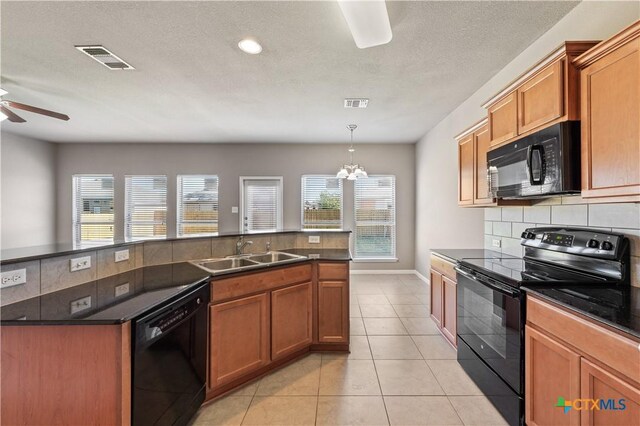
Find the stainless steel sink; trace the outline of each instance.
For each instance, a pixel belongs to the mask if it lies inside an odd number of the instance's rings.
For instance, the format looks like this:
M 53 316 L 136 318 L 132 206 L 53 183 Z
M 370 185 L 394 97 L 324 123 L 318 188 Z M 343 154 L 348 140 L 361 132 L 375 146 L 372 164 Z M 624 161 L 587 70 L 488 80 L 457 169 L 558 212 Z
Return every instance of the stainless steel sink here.
M 275 252 L 270 252 L 263 254 L 259 254 L 250 256 L 249 259 L 257 262 L 264 263 L 274 263 L 293 260 L 302 258 L 304 257 L 287 253 L 279 252 L 273 251 Z
M 192 261 L 190 263 L 201 268 L 214 275 L 226 273 L 239 272 L 249 269 L 264 267 L 269 265 L 286 263 L 301 260 L 308 259 L 304 256 L 295 255 L 276 251 L 262 254 L 250 254 L 234 256 L 223 258 L 206 259 L 202 260 Z
M 230 258 L 226 259 L 222 259 L 202 262 L 200 265 L 208 269 L 215 270 L 222 270 L 256 265 L 255 261 L 248 260 L 247 258 Z

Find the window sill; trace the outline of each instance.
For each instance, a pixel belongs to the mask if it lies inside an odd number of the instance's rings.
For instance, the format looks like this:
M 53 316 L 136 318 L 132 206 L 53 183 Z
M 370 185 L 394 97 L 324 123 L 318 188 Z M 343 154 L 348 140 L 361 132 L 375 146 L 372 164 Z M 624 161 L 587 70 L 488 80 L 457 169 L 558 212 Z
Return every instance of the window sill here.
M 398 262 L 398 258 L 354 258 L 351 260 L 355 263 L 396 263 Z

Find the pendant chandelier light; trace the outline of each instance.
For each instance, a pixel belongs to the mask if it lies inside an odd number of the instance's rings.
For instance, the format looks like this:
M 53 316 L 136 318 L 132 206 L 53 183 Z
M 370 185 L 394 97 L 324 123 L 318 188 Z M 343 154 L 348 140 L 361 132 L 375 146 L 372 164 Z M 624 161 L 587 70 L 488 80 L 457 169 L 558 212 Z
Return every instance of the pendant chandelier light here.
M 368 177 L 367 173 L 364 167 L 353 162 L 353 154 L 355 150 L 353 147 L 353 131 L 358 127 L 354 123 L 346 126 L 350 130 L 351 136 L 351 143 L 349 149 L 350 160 L 349 164 L 344 164 L 338 173 L 337 173 L 336 177 L 341 179 L 354 180 Z

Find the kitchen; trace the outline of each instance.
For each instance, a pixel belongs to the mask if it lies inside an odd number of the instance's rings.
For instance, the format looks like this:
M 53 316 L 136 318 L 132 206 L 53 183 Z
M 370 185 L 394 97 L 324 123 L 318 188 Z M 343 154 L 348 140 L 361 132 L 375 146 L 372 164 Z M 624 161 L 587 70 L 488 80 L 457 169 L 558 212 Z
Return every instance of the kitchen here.
M 640 412 L 639 288 L 640 183 L 639 75 L 640 7 L 637 2 L 373 2 L 342 2 L 3 2 L 2 7 L 2 227 L 2 423 L 18 424 L 635 424 Z M 583 409 L 572 400 L 625 401 L 598 411 Z M 362 6 L 371 16 L 361 30 L 381 29 L 378 39 L 360 38 Z M 153 358 L 169 347 L 180 358 Z

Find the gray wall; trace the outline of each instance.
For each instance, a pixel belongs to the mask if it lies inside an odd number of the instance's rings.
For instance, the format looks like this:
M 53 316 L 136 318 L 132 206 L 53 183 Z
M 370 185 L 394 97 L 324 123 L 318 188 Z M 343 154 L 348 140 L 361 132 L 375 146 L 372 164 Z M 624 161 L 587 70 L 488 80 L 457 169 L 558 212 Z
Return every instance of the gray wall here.
M 0 229 L 1 239 L 0 244 L 3 249 L 49 244 L 56 242 L 56 215 L 57 209 L 55 184 L 56 180 L 56 146 L 50 143 L 2 132 L 0 136 L 1 177 L 1 225 Z
M 115 175 L 116 238 L 123 238 L 124 190 L 124 176 L 128 174 L 162 174 L 168 177 L 168 206 L 176 206 L 176 175 L 181 174 L 217 174 L 220 179 L 219 199 L 220 203 L 220 231 L 236 231 L 239 226 L 238 214 L 231 213 L 231 206 L 239 206 L 239 176 L 284 176 L 284 228 L 300 229 L 301 174 L 334 174 L 347 158 L 347 145 L 289 144 L 59 144 L 58 149 L 58 211 L 57 228 L 59 241 L 70 241 L 72 233 L 72 175 L 82 173 L 107 173 Z M 415 144 L 370 144 L 356 146 L 355 160 L 364 165 L 371 174 L 396 174 L 397 210 L 397 263 L 353 263 L 353 269 L 414 269 L 415 163 Z M 344 225 L 347 230 L 353 228 L 353 184 L 345 181 L 344 198 Z M 175 208 L 169 208 L 168 235 L 174 237 L 176 225 Z
M 457 147 L 454 136 L 487 115 L 481 105 L 515 78 L 560 45 L 564 40 L 595 40 L 607 38 L 640 18 L 640 2 L 582 2 L 547 32 L 526 49 L 437 125 L 418 142 L 416 149 L 416 270 L 426 276 L 429 268 L 429 250 L 436 248 L 483 247 L 484 209 L 466 209 L 457 207 Z

